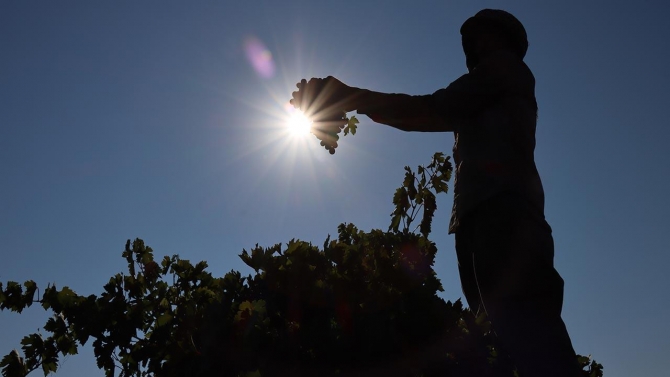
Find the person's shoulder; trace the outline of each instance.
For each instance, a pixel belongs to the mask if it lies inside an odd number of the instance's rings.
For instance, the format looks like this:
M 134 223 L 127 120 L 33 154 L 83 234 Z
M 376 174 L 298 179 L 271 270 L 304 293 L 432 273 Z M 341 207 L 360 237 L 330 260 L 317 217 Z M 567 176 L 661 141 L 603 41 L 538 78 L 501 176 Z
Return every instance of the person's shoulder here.
M 505 50 L 498 50 L 482 60 L 474 70 L 498 71 L 502 71 L 518 69 L 524 69 L 529 70 L 529 69 L 522 59 L 517 55 L 512 52 Z
M 481 62 L 475 70 L 483 75 L 497 77 L 497 79 L 517 85 L 521 82 L 534 86 L 535 80 L 533 73 L 523 60 L 522 58 L 512 52 L 504 50 L 500 50 L 490 56 Z

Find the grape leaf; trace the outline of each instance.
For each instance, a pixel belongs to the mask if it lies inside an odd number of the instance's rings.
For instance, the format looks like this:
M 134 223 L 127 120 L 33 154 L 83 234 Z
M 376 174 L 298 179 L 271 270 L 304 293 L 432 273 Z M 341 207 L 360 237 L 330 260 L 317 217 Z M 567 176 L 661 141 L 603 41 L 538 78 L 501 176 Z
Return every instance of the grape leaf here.
M 357 125 L 359 122 L 355 116 L 352 116 L 348 121 L 347 125 L 344 129 L 344 135 L 346 136 L 350 131 L 352 135 L 355 135 L 357 130 Z

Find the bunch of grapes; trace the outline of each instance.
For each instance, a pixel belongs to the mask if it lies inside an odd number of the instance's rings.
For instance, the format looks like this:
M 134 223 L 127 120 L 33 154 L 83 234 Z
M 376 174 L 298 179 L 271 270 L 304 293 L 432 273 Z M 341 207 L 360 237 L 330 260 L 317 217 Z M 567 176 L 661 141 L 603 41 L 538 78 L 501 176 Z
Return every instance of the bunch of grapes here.
M 320 140 L 320 145 L 324 147 L 331 155 L 335 153 L 335 149 L 338 147 L 339 133 L 350 123 L 345 111 L 339 111 L 323 112 L 314 116 L 313 117 L 312 133 Z
M 303 110 L 312 121 L 312 125 L 311 132 L 320 140 L 320 144 L 333 155 L 338 145 L 339 133 L 344 130 L 344 135 L 356 133 L 357 125 L 358 121 L 355 116 L 348 118 L 345 110 L 337 110 L 337 102 L 339 98 L 329 98 L 327 85 L 323 79 L 312 79 L 309 84 L 304 78 L 297 86 L 299 90 L 293 93 L 294 98 L 289 102 L 296 108 Z

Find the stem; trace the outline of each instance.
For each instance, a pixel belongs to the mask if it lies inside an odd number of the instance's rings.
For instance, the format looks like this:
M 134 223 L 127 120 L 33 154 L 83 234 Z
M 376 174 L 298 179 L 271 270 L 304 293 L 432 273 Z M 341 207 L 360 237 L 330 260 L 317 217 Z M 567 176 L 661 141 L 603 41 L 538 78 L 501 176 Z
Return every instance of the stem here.
M 28 370 L 26 374 L 29 374 L 34 371 L 41 367 L 43 363 L 42 358 L 43 357 L 39 356 L 39 361 L 37 361 L 34 367 Z
M 420 226 L 420 222 L 415 228 L 413 231 L 413 232 L 417 232 L 416 231 Z M 419 208 L 423 207 L 423 204 L 422 204 L 417 207 Z

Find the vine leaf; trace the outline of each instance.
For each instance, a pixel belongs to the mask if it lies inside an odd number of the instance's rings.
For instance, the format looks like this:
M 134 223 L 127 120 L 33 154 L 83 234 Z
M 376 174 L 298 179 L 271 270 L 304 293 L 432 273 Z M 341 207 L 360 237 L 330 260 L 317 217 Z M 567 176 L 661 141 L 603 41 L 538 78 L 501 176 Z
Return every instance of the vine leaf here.
M 357 124 L 359 123 L 358 119 L 354 116 L 352 116 L 352 117 L 348 119 L 348 122 L 344 129 L 344 133 L 345 137 L 348 133 L 350 133 L 355 136 L 357 129 Z

